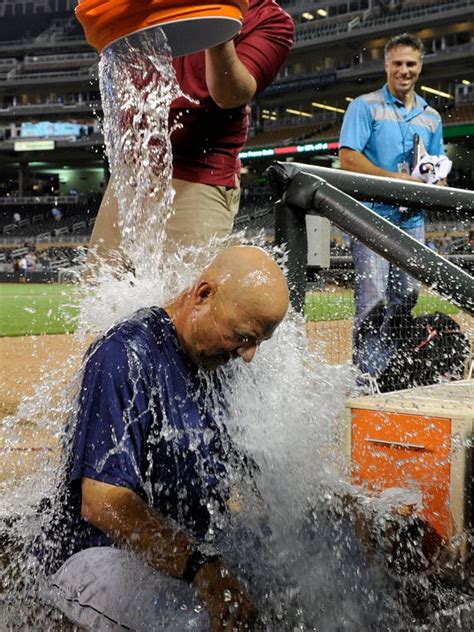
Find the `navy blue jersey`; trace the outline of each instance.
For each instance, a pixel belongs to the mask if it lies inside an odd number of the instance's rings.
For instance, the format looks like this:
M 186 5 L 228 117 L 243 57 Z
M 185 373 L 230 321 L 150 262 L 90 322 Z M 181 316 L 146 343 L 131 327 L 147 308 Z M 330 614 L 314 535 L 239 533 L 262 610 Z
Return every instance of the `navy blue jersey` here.
M 86 358 L 77 410 L 70 426 L 64 485 L 59 492 L 60 507 L 56 524 L 51 525 L 68 548 L 60 555 L 63 561 L 71 554 L 85 548 L 113 544 L 106 535 L 80 517 L 81 479 L 85 477 L 132 490 L 148 504 L 200 539 L 215 534 L 223 517 L 229 493 L 229 466 L 239 460 L 232 448 L 219 415 L 223 411 L 222 396 L 218 388 L 211 388 L 210 383 L 184 353 L 172 322 L 164 310 L 157 308 L 139 310 L 133 317 L 115 326 L 92 346 Z

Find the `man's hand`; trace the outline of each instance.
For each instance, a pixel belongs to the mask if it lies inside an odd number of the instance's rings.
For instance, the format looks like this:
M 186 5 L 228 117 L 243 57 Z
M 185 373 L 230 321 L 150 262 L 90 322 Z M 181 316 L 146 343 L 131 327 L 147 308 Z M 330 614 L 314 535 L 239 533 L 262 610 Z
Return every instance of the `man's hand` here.
M 395 179 L 407 180 L 412 182 L 425 183 L 424 181 L 409 174 L 405 173 L 393 173 L 392 177 L 397 178 Z
M 198 595 L 208 611 L 211 622 L 210 632 L 219 632 L 223 630 L 227 632 L 253 630 L 257 614 L 257 610 L 251 598 L 243 584 L 227 569 L 223 560 L 218 559 L 201 567 L 195 577 L 194 582 Z
M 416 182 L 421 182 L 423 181 L 407 173 L 393 172 L 379 167 L 373 163 L 362 153 L 347 147 L 342 147 L 339 151 L 339 156 L 342 170 L 351 171 L 359 173 L 387 178 L 391 178 Z

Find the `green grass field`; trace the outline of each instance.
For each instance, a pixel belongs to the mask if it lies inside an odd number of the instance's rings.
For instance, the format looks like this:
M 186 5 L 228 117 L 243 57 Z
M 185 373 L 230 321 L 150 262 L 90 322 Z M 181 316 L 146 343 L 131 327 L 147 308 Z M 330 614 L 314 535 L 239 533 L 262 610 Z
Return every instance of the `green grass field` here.
M 66 333 L 75 331 L 78 312 L 78 292 L 76 286 L 65 284 L 0 284 L 0 336 L 15 336 Z
M 67 333 L 75 331 L 79 309 L 78 305 L 79 297 L 77 286 L 65 284 L 0 284 L 0 336 L 14 336 Z M 351 319 L 354 313 L 352 290 L 338 290 L 312 293 L 306 296 L 306 313 L 308 321 Z M 441 311 L 448 314 L 456 313 L 458 309 L 446 301 L 431 295 L 422 295 L 414 311 L 415 315 L 436 311 Z
M 306 303 L 305 310 L 306 316 L 309 321 L 321 321 L 348 319 L 352 319 L 354 315 L 354 309 L 353 294 L 352 290 L 339 290 L 335 291 L 316 292 L 306 295 Z M 416 316 L 427 313 L 438 311 L 451 315 L 457 313 L 459 309 L 447 301 L 434 295 L 421 294 L 413 313 Z

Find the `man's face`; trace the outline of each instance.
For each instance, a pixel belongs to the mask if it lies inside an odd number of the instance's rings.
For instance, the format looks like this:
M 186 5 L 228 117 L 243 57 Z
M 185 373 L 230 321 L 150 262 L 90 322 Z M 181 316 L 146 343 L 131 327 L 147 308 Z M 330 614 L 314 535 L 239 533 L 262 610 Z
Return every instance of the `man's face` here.
M 206 305 L 194 315 L 192 326 L 192 348 L 188 350 L 194 362 L 199 366 L 208 370 L 213 370 L 225 364 L 231 359 L 240 357 L 246 362 L 251 362 L 260 343 L 270 338 L 280 321 L 267 314 L 260 313 L 253 302 L 245 303 L 218 294 L 211 297 Z
M 387 84 L 390 91 L 395 97 L 402 97 L 411 93 L 414 89 L 422 68 L 422 59 L 419 51 L 407 46 L 396 46 L 387 53 L 385 67 L 387 78 Z

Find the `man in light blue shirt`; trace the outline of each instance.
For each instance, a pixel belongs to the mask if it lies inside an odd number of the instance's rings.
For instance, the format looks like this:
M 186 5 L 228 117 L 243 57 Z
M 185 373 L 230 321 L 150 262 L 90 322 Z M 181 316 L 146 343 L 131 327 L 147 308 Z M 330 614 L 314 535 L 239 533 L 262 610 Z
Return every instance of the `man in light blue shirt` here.
M 424 49 L 421 40 L 413 35 L 404 33 L 390 38 L 385 47 L 385 67 L 387 82 L 381 89 L 358 97 L 350 105 L 345 115 L 340 136 L 340 160 L 343 169 L 371 175 L 409 180 L 416 180 L 411 174 L 413 167 L 413 152 L 416 135 L 429 155 L 444 155 L 441 116 L 415 92 L 415 85 L 421 72 Z M 400 341 L 400 325 L 409 314 L 417 301 L 420 284 L 399 269 L 358 241 L 352 240 L 352 253 L 356 273 L 355 292 L 355 312 L 353 336 L 353 361 L 362 371 L 376 377 L 383 372 Z M 369 207 L 404 230 L 415 239 L 424 242 L 424 212 L 420 210 L 367 202 Z

